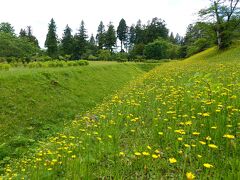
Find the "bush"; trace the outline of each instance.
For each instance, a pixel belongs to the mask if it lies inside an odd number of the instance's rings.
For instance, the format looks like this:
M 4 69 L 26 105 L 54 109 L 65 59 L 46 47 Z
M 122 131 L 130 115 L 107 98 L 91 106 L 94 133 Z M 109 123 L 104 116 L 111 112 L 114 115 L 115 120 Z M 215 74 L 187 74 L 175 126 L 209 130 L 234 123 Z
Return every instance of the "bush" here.
M 72 61 L 61 61 L 55 60 L 55 61 L 39 62 L 32 62 L 27 65 L 27 67 L 32 68 L 39 68 L 43 67 L 45 68 L 49 67 L 50 68 L 59 67 L 76 66 L 85 66 L 89 64 L 88 61 L 84 60 Z
M 164 59 L 169 58 L 169 54 L 168 51 L 170 47 L 168 42 L 162 39 L 159 39 L 157 40 L 152 43 L 147 44 L 145 47 L 144 51 L 144 55 L 145 55 L 147 59 Z
M 12 67 L 11 66 L 10 64 L 1 64 L 0 62 L 0 70 L 8 70 Z
M 106 60 L 111 60 L 111 52 L 108 50 L 99 50 L 98 55 L 98 60 L 103 60 L 108 61 Z

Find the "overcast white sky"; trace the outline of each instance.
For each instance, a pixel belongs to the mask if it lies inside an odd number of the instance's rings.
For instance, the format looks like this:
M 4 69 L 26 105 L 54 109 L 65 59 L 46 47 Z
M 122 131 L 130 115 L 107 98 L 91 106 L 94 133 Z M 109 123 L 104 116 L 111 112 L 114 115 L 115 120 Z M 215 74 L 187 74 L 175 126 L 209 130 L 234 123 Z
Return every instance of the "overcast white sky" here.
M 57 30 L 59 38 L 62 36 L 63 30 L 67 23 L 73 30 L 74 34 L 79 27 L 81 20 L 84 20 L 89 36 L 93 33 L 95 37 L 100 20 L 102 20 L 106 26 L 111 20 L 115 26 L 116 29 L 121 18 L 124 18 L 129 26 L 136 23 L 138 19 L 141 19 L 143 24 L 145 24 L 154 17 L 160 18 L 166 21 L 168 27 L 174 34 L 178 33 L 181 35 L 185 35 L 186 27 L 197 19 L 196 14 L 199 10 L 205 7 L 209 4 L 209 0 L 0 0 L 0 22 L 9 22 L 14 26 L 16 34 L 18 34 L 21 28 L 25 28 L 26 26 L 31 25 L 33 30 L 33 34 L 38 38 L 41 47 L 44 47 L 44 43 L 48 28 L 48 24 L 51 18 L 54 18 L 57 26 Z

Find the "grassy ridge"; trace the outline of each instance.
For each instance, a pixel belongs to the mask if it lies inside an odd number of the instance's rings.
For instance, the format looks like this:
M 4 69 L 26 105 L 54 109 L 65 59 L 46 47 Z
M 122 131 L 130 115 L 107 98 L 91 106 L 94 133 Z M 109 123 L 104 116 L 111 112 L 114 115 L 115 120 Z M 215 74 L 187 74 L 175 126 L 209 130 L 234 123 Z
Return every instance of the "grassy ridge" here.
M 21 155 L 31 146 L 40 139 L 47 137 L 50 133 L 61 131 L 66 124 L 75 117 L 76 114 L 85 112 L 107 97 L 124 84 L 138 76 L 145 71 L 137 64 L 122 64 L 111 62 L 113 63 L 92 63 L 86 67 L 42 68 L 37 69 L 17 68 L 11 70 L 7 72 L 0 72 L 0 147 L 0 160 L 8 156 L 17 156 Z
M 240 111 L 240 60 L 238 55 L 239 47 L 225 52 L 214 57 L 213 53 L 219 53 L 213 49 L 185 61 L 166 63 L 145 74 L 114 95 L 111 100 L 105 102 L 90 111 L 86 114 L 77 118 L 62 132 L 48 139 L 44 145 L 35 153 L 20 160 L 14 161 L 4 168 L 4 177 L 40 179 L 142 179 L 240 179 L 240 149 L 239 145 L 240 131 L 240 123 L 239 119 Z

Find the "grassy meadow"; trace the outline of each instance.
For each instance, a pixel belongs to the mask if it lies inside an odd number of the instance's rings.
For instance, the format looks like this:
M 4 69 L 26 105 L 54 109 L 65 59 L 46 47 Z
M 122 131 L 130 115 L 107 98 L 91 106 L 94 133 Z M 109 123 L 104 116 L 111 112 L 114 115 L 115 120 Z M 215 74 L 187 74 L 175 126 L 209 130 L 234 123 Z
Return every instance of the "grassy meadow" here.
M 56 132 L 63 131 L 64 127 L 78 114 L 81 114 L 92 108 L 103 101 L 103 99 L 107 99 L 118 89 L 128 82 L 144 73 L 149 68 L 153 68 L 152 64 L 144 66 L 144 69 L 141 64 L 125 64 L 110 62 L 105 62 L 99 63 L 91 62 L 89 66 L 81 67 L 42 68 L 23 68 L 25 67 L 12 68 L 8 71 L 0 71 L 0 138 L 0 167 L 9 161 L 10 157 L 16 158 L 22 156 L 27 150 L 32 149 L 36 145 L 38 141 L 43 139 Z
M 10 159 L 9 164 L 5 166 L 0 179 L 136 179 L 231 179 L 235 180 L 240 178 L 240 149 L 239 145 L 240 129 L 240 70 L 239 47 L 235 47 L 220 54 L 213 48 L 185 60 L 165 63 L 142 75 L 118 90 L 113 96 L 94 108 L 78 116 L 65 126 L 63 130 L 41 142 L 36 152 L 30 152 L 20 159 Z M 96 83 L 87 86 L 86 94 L 96 93 L 98 80 L 93 78 L 98 71 L 94 68 L 92 73 L 84 76 L 86 84 L 92 77 Z M 105 92 L 114 81 L 111 79 L 107 82 L 108 74 L 103 75 L 100 69 L 101 79 L 107 81 Z M 103 66 L 96 64 L 85 68 L 92 68 L 99 65 L 107 70 L 113 65 Z M 129 77 L 129 74 L 117 73 L 116 78 L 124 76 Z M 65 96 L 58 94 L 58 100 L 64 101 Z M 50 92 L 55 90 L 55 85 L 51 85 Z M 68 87 L 73 83 L 69 83 L 63 87 Z M 88 73 L 81 69 L 81 74 Z M 92 98 L 86 96 L 86 101 Z M 57 106 L 56 109 L 65 109 Z M 80 113 L 84 111 L 79 108 Z M 53 103 L 57 102 L 53 98 Z

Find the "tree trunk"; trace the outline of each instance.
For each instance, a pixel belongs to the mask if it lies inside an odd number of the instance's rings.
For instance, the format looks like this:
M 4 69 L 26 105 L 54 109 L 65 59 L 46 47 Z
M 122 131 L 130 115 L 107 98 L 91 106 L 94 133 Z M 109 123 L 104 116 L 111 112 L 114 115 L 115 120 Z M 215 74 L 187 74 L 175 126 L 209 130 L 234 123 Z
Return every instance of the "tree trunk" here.
M 219 15 L 218 8 L 218 4 L 215 0 L 214 3 L 214 9 L 216 17 L 217 24 L 216 27 L 217 39 L 218 47 L 220 50 L 222 42 L 221 35 L 220 36 L 221 32 L 221 27 L 220 29 L 221 25 L 221 21 Z

